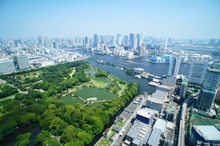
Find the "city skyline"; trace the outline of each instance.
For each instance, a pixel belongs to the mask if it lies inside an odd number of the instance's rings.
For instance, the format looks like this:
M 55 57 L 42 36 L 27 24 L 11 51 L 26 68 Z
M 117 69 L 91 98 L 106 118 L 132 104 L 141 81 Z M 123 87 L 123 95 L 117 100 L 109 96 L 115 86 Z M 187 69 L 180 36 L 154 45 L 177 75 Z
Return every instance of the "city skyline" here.
M 170 1 L 141 1 L 143 0 L 135 1 L 86 1 L 87 0 L 79 1 L 39 1 L 30 1 L 20 0 L 19 2 L 13 0 L 9 1 L 0 1 L 0 19 L 3 20 L 0 25 L 1 31 L 0 38 L 12 38 L 10 39 L 20 38 L 35 37 L 42 33 L 46 36 L 51 37 L 64 37 L 93 36 L 93 34 L 101 34 L 105 35 L 114 34 L 118 34 L 140 33 L 144 35 L 150 35 L 158 37 L 184 38 L 201 39 L 220 38 L 220 33 L 217 31 L 220 25 L 220 2 L 216 0 L 206 1 L 180 1 L 176 2 Z

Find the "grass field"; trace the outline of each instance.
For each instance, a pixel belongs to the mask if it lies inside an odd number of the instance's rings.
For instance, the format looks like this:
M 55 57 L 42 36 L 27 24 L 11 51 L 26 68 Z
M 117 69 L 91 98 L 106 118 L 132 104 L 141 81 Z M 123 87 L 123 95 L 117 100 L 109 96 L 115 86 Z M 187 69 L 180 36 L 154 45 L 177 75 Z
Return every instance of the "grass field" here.
M 79 96 L 83 98 L 83 99 L 92 98 L 90 97 L 95 97 L 99 100 L 112 100 L 118 97 L 117 96 L 117 95 L 114 94 L 107 91 L 108 90 L 103 90 L 91 87 L 85 87 L 74 93 L 76 95 L 74 96 Z
M 84 104 L 82 100 L 81 102 L 81 100 L 70 95 L 68 96 L 67 96 L 61 99 L 62 102 L 67 105 L 73 105 L 73 106 L 77 104 L 77 103 L 81 103 Z
M 110 79 L 101 77 L 99 77 L 95 78 L 96 81 L 105 83 L 112 84 L 112 81 Z
M 69 75 L 71 79 L 74 74 L 75 74 L 76 70 L 75 67 L 73 68 L 71 68 L 71 73 Z
M 189 132 L 191 132 L 191 129 L 193 125 L 209 125 L 220 124 L 220 119 L 214 119 L 202 116 L 195 114 L 192 113 L 190 117 L 190 127 Z

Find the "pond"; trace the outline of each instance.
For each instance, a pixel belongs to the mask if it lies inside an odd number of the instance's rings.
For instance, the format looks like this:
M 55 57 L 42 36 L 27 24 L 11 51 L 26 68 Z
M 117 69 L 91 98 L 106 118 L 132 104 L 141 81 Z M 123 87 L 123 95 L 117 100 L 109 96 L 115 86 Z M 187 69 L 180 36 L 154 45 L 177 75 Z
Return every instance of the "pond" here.
M 21 127 L 17 129 L 11 134 L 5 137 L 4 137 L 3 141 L 0 142 L 0 145 L 3 146 L 14 146 L 14 145 L 16 142 L 16 137 L 21 134 L 23 134 L 27 132 L 30 132 L 31 133 L 31 137 L 29 146 L 35 146 L 34 141 L 36 137 L 41 131 L 40 127 L 37 123 L 33 123 L 29 125 L 24 127 Z

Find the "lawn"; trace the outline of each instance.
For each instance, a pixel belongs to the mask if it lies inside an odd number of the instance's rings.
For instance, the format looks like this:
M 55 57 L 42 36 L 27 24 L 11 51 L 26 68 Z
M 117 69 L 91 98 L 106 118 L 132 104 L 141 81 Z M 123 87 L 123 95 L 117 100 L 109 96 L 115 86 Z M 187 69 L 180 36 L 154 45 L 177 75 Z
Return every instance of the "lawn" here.
M 92 98 L 90 97 L 95 97 L 99 100 L 112 100 L 118 97 L 117 96 L 117 95 L 114 94 L 109 92 L 108 91 L 104 89 L 105 90 L 95 88 L 93 87 L 85 87 L 74 93 L 75 96 L 79 96 L 83 98 L 83 99 Z
M 105 138 L 103 136 L 98 143 L 97 142 L 96 146 L 110 146 L 111 144 L 111 142 Z
M 202 116 L 195 114 L 192 113 L 190 117 L 190 128 L 189 132 L 191 132 L 191 129 L 193 125 L 209 125 L 220 124 L 220 119 L 214 119 Z
M 71 73 L 69 75 L 71 79 L 74 74 L 75 74 L 76 70 L 75 67 L 73 68 L 71 68 Z
M 81 103 L 84 104 L 82 100 L 81 102 L 81 100 L 70 95 L 67 96 L 61 99 L 62 102 L 67 105 L 72 105 L 73 106 L 77 104 L 77 103 Z
M 112 84 L 112 81 L 110 79 L 101 77 L 98 77 L 94 79 L 99 82 L 109 83 L 107 84 Z

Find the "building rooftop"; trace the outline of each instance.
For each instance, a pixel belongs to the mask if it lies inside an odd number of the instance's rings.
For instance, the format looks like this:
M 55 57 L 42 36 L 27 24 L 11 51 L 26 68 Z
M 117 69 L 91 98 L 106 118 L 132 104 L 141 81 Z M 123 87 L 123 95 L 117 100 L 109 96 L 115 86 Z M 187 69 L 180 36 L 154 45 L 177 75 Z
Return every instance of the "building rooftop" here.
M 169 93 L 164 91 L 158 90 L 156 90 L 156 92 L 152 94 L 152 97 L 156 99 L 158 99 L 164 101 L 165 101 L 166 98 L 168 94 Z
M 153 130 L 149 139 L 147 143 L 149 145 L 155 146 L 159 145 L 162 132 L 160 129 L 154 128 L 153 129 Z
M 198 133 L 201 133 L 199 134 L 205 138 L 203 139 L 210 140 L 220 140 L 220 130 L 216 127 L 218 126 L 208 125 L 199 125 L 197 126 L 193 126 Z
M 157 119 L 153 127 L 154 128 L 160 129 L 163 134 L 166 128 L 167 121 L 163 119 L 157 118 Z
M 150 101 L 156 103 L 163 104 L 164 102 L 164 101 L 156 98 L 150 97 L 148 97 L 148 101 Z
M 166 104 L 165 103 L 164 110 L 165 111 L 169 113 L 174 113 L 178 112 L 178 108 L 177 107 L 178 105 L 177 104 L 173 102 L 170 102 Z
M 144 117 L 149 118 L 153 115 L 154 115 L 154 112 L 152 111 L 147 110 L 149 109 L 143 108 L 139 110 L 138 110 L 137 114 Z
M 174 130 L 175 128 L 175 123 L 167 121 L 167 126 L 166 124 L 167 128 L 168 129 Z
M 129 131 L 128 130 L 127 136 L 133 139 L 132 142 L 132 143 L 140 145 L 146 144 L 152 130 L 152 128 L 148 126 L 148 125 L 138 121 L 139 120 L 135 120 L 134 124 L 133 125 Z

